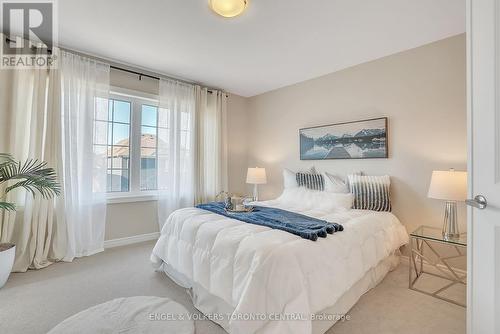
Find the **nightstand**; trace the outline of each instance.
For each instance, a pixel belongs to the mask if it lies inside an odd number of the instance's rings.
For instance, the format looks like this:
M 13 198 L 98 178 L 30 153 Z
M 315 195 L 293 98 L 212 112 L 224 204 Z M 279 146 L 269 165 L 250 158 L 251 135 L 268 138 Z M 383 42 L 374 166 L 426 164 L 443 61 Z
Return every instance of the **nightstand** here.
M 410 252 L 409 275 L 409 288 L 416 291 L 465 307 L 465 300 L 456 300 L 449 298 L 444 295 L 447 291 L 459 284 L 466 288 L 467 276 L 463 271 L 455 269 L 450 263 L 450 260 L 462 258 L 466 259 L 467 251 L 466 252 L 467 242 L 466 234 L 461 234 L 459 238 L 453 239 L 447 239 L 443 238 L 441 229 L 428 226 L 421 226 L 410 234 Z M 445 284 L 436 289 L 419 287 L 416 286 L 417 282 L 424 286 L 426 285 L 422 280 L 431 278 L 433 276 L 445 281 Z

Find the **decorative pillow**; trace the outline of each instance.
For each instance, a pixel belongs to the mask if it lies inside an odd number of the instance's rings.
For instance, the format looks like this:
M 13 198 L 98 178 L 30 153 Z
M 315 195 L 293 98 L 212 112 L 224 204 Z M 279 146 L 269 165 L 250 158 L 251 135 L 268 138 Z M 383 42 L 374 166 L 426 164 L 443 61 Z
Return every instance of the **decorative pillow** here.
M 309 189 L 314 190 L 324 191 L 325 187 L 324 179 L 323 175 L 315 173 L 306 173 L 298 172 L 300 173 L 296 173 L 296 181 L 299 187 L 305 187 Z
M 299 187 L 299 184 L 297 180 L 297 173 L 286 168 L 283 170 L 283 174 L 284 188 L 287 189 Z M 317 174 L 315 167 L 314 166 L 310 168 L 308 172 L 301 172 L 299 173 L 312 174 Z
M 358 209 L 378 211 L 392 211 L 390 195 L 390 178 L 388 175 L 382 176 L 371 176 L 349 175 L 348 180 L 351 192 L 354 196 L 354 203 L 353 208 Z

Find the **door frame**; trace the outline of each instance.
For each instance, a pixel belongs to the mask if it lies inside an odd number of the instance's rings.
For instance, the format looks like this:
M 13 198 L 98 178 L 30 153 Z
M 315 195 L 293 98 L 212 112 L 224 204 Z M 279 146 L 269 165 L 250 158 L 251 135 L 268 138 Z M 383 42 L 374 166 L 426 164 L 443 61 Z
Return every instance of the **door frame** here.
M 471 38 L 472 24 L 472 0 L 466 0 L 466 86 L 467 130 L 467 178 L 468 182 L 467 193 L 467 198 L 473 198 L 473 158 L 473 145 L 472 134 L 473 130 L 472 115 L 472 42 Z M 472 308 L 470 302 L 472 299 L 472 283 L 473 279 L 472 268 L 473 249 L 472 240 L 473 230 L 472 228 L 473 212 L 470 206 L 467 206 L 467 273 L 466 310 L 466 330 L 467 334 L 472 334 Z

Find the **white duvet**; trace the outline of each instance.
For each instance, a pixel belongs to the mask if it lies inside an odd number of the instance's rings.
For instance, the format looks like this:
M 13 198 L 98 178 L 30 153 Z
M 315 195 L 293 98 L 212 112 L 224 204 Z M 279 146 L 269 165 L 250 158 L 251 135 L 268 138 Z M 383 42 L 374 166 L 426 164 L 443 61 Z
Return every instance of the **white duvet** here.
M 221 299 L 234 310 L 226 329 L 231 333 L 243 334 L 258 333 L 311 333 L 311 315 L 335 304 L 342 295 L 368 271 L 409 241 L 406 230 L 392 213 L 345 209 L 346 197 L 331 198 L 329 203 L 317 203 L 318 198 L 305 197 L 299 190 L 289 190 L 276 200 L 258 203 L 262 205 L 276 207 L 343 224 L 345 230 L 313 242 L 286 232 L 246 223 L 196 208 L 180 209 L 171 214 L 161 231 L 161 236 L 153 250 L 152 261 L 158 266 L 164 262 L 187 279 L 193 285 L 199 285 L 212 295 Z M 247 320 L 251 314 L 253 319 Z

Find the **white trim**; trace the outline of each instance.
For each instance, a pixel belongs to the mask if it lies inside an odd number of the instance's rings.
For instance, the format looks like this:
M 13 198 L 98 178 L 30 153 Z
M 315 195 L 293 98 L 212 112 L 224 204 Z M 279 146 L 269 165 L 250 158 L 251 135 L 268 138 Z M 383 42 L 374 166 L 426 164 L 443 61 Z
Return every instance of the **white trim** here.
M 136 193 L 140 192 L 140 180 L 141 158 L 141 122 L 142 114 L 141 110 L 142 100 L 140 99 L 131 97 L 132 103 L 131 121 L 131 125 L 130 130 L 131 134 L 129 142 L 130 143 L 129 150 L 130 148 L 129 155 L 130 159 L 129 166 L 129 186 L 130 184 L 129 191 L 131 193 Z
M 133 244 L 158 239 L 160 235 L 160 232 L 154 232 L 152 233 L 151 233 L 122 238 L 107 240 L 104 241 L 104 248 L 106 249 Z
M 107 204 L 128 203 L 138 202 L 157 201 L 158 197 L 157 193 L 149 194 L 147 194 L 123 193 L 126 195 L 115 195 L 115 193 L 109 193 L 107 194 L 112 194 L 107 196 Z

